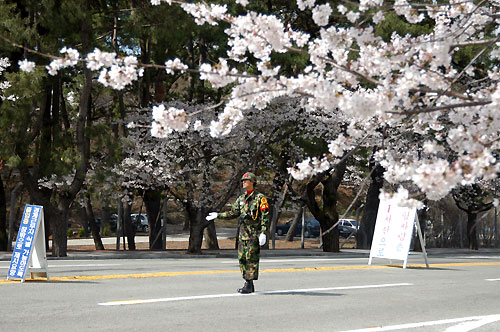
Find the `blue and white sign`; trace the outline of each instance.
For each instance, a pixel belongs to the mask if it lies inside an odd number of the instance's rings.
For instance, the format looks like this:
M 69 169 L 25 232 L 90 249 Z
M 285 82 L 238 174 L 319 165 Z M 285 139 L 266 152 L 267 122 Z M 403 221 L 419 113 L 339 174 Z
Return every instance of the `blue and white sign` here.
M 18 233 L 16 243 L 14 248 L 10 265 L 8 272 L 7 279 L 20 279 L 24 282 L 27 271 L 34 272 L 44 271 L 47 278 L 49 277 L 46 272 L 47 264 L 45 249 L 43 207 L 35 205 L 26 205 Z

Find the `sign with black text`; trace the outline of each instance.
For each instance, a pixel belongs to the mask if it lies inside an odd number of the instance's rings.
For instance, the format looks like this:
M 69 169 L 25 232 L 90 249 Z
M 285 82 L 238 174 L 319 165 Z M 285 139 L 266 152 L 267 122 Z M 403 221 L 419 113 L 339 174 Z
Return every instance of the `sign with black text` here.
M 47 263 L 45 246 L 43 207 L 35 205 L 26 205 L 21 222 L 13 252 L 10 265 L 8 272 L 7 279 L 18 279 L 25 280 L 26 274 L 29 270 L 31 274 L 43 271 L 48 280 L 47 267 Z

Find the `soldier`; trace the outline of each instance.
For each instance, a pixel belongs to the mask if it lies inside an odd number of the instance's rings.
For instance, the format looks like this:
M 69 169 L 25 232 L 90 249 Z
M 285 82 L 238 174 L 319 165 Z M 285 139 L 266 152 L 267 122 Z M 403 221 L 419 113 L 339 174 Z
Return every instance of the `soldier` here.
M 239 197 L 232 206 L 231 211 L 219 213 L 215 212 L 211 212 L 206 218 L 207 222 L 217 218 L 224 218 L 229 219 L 239 217 L 238 228 L 238 258 L 241 272 L 245 282 L 243 287 L 238 289 L 239 293 L 247 294 L 255 291 L 253 281 L 258 279 L 259 262 L 260 254 L 260 247 L 266 243 L 266 232 L 269 220 L 269 206 L 266 197 L 262 194 L 255 191 L 256 179 L 255 174 L 247 172 L 241 178 L 243 188 L 247 191 Z

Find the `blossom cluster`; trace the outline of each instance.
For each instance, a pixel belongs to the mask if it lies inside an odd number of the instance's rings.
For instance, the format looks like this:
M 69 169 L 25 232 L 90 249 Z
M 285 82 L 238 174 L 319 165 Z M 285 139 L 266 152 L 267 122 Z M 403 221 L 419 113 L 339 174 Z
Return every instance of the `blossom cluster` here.
M 18 62 L 20 70 L 26 72 L 32 72 L 36 66 L 37 65 L 33 62 L 26 59 L 22 60 L 21 60 Z
M 63 47 L 60 51 L 61 54 L 65 54 L 65 57 L 61 58 L 57 58 L 52 61 L 46 68 L 49 74 L 53 76 L 57 75 L 58 71 L 63 68 L 75 66 L 80 60 L 80 55 L 78 51 L 72 48 Z
M 116 53 L 112 52 L 103 52 L 97 49 L 87 55 L 87 67 L 93 71 L 100 70 L 98 81 L 105 86 L 109 86 L 120 91 L 143 75 L 143 68 L 138 67 L 138 61 L 136 57 L 132 56 L 127 56 L 122 59 L 122 58 L 117 57 Z
M 17 96 L 9 94 L 5 95 L 4 91 L 11 87 L 11 83 L 10 82 L 6 80 L 4 81 L 0 80 L 0 99 L 2 100 L 15 101 L 17 98 Z M 0 58 L 0 75 L 1 77 L 3 73 L 11 64 L 8 58 Z
M 165 137 L 169 134 L 174 131 L 184 131 L 188 128 L 189 124 L 188 117 L 184 109 L 178 109 L 174 107 L 170 107 L 166 110 L 164 105 L 161 104 L 153 107 L 153 119 L 151 133 L 153 137 Z

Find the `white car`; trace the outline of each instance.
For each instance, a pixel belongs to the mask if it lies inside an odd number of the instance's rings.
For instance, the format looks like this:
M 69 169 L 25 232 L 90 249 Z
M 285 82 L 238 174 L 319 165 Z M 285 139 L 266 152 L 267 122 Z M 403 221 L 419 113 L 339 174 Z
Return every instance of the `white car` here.
M 339 219 L 339 225 L 347 227 L 355 231 L 359 230 L 359 222 L 354 219 Z

